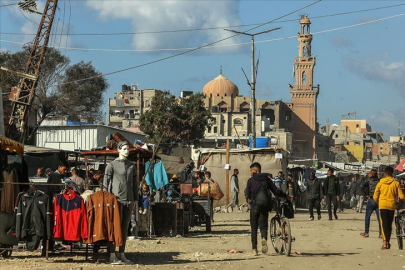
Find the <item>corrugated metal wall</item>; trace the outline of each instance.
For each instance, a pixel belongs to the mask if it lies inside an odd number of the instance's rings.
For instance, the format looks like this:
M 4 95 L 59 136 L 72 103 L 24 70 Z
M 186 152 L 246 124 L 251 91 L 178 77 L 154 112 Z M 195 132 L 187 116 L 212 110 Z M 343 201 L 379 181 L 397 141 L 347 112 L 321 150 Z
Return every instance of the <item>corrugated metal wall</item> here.
M 83 150 L 89 150 L 97 147 L 106 145 L 106 135 L 118 132 L 130 141 L 133 142 L 137 140 L 145 141 L 145 136 L 141 134 L 135 133 L 101 125 L 90 125 L 86 126 L 47 126 L 38 128 L 36 145 L 40 147 L 46 147 L 67 150 L 74 150 L 78 149 Z

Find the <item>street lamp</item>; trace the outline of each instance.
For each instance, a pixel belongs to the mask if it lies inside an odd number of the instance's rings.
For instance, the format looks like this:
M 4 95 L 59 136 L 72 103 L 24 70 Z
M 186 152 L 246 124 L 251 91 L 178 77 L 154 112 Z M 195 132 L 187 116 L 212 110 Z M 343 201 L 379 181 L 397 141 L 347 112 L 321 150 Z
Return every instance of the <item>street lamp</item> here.
M 252 148 L 256 148 L 256 122 L 255 117 L 256 107 L 255 88 L 256 80 L 257 68 L 255 68 L 255 61 L 254 40 L 254 36 L 262 34 L 281 29 L 281 27 L 280 27 L 272 29 L 252 34 L 250 33 L 242 32 L 229 29 L 224 29 L 224 30 L 244 35 L 251 36 L 251 63 L 252 67 L 251 74 L 251 81 L 250 83 L 248 82 L 251 88 L 252 110 L 252 142 Z

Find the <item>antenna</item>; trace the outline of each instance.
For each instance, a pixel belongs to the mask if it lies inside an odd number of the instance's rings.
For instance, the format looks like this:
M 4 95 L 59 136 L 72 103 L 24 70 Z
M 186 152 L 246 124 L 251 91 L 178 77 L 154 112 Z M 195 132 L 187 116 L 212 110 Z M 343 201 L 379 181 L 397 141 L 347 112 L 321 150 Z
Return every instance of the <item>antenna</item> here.
M 247 82 L 248 85 L 251 86 L 251 84 L 246 74 L 243 69 L 244 68 L 241 68 L 246 78 Z

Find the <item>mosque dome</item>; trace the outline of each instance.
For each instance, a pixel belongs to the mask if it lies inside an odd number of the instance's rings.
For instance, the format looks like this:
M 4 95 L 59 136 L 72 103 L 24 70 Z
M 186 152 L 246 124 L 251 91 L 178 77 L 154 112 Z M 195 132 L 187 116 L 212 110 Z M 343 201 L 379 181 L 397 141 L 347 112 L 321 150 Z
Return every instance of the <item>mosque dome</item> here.
M 213 96 L 230 96 L 234 97 L 240 94 L 237 86 L 231 81 L 229 80 L 224 76 L 221 74 L 206 84 L 203 89 L 203 94 L 207 96 L 208 97 Z

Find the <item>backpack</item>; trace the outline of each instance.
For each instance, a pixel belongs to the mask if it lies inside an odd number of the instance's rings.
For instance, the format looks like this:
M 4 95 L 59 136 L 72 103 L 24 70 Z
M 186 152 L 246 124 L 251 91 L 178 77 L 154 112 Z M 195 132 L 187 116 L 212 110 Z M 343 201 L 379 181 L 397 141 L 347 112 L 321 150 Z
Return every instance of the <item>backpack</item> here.
M 254 199 L 254 207 L 255 207 L 260 211 L 270 211 L 272 208 L 272 197 L 269 189 L 265 186 L 262 184 L 266 182 L 264 181 L 260 181 L 261 187 L 259 191 L 259 192 Z

